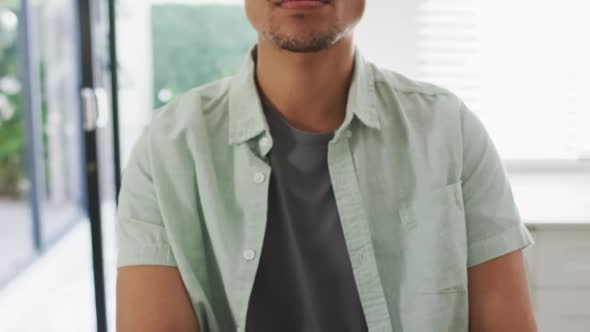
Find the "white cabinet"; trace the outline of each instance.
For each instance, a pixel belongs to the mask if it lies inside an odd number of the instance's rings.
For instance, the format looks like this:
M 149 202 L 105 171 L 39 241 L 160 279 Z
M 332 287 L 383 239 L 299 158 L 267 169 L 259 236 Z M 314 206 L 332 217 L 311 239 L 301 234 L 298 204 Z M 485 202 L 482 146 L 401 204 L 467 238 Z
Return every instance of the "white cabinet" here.
M 590 332 L 590 225 L 528 225 L 536 244 L 525 251 L 530 289 L 535 312 L 535 316 L 540 332 Z
M 581 290 L 549 289 L 539 289 L 536 293 L 536 318 L 539 329 L 539 332 L 586 332 L 590 331 L 590 289 Z
M 538 244 L 534 250 L 537 258 L 537 262 L 536 266 L 537 274 L 536 283 L 538 287 L 590 287 L 590 231 L 562 230 L 541 230 L 536 233 Z

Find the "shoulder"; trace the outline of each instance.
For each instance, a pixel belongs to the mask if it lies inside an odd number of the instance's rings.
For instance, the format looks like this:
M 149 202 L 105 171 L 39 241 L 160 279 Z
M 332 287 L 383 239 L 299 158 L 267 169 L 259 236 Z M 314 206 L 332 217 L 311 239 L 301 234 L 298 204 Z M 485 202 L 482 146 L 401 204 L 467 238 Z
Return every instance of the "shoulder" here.
M 405 75 L 390 69 L 382 67 L 371 62 L 371 64 L 375 77 L 376 84 L 385 85 L 399 92 L 404 93 L 435 96 L 443 96 L 452 95 L 452 92 L 441 86 L 431 83 L 410 78 Z
M 424 138 L 438 141 L 452 138 L 455 142 L 461 131 L 461 113 L 465 103 L 453 92 L 439 85 L 410 78 L 400 73 L 372 64 L 374 75 L 374 84 L 377 102 L 383 118 L 392 123 L 396 130 L 404 130 L 410 135 L 418 135 Z
M 463 102 L 456 94 L 445 88 L 439 85 L 414 79 L 395 71 L 372 64 L 375 80 L 375 86 L 378 98 L 398 103 L 402 111 L 411 111 L 415 113 L 424 113 L 428 114 L 437 113 L 444 113 L 448 116 L 458 116 L 459 111 L 462 106 Z
M 223 116 L 227 108 L 228 96 L 229 88 L 231 77 L 225 77 L 193 88 L 181 94 L 170 102 L 154 110 L 154 114 L 150 124 L 151 130 L 153 135 L 176 135 L 183 132 L 188 129 L 197 129 L 201 126 L 206 125 L 212 116 Z
M 181 179 L 183 175 L 190 176 L 192 167 L 185 161 L 193 159 L 193 155 L 199 151 L 201 146 L 211 144 L 215 137 L 222 137 L 225 132 L 217 124 L 217 120 L 221 119 L 224 124 L 230 76 L 191 89 L 181 94 L 168 103 L 154 110 L 153 115 L 149 122 L 144 126 L 140 135 L 135 142 L 130 156 L 129 163 L 138 165 L 147 175 L 148 171 L 154 177 L 158 177 L 159 181 L 170 181 L 165 174 L 173 169 L 176 177 Z

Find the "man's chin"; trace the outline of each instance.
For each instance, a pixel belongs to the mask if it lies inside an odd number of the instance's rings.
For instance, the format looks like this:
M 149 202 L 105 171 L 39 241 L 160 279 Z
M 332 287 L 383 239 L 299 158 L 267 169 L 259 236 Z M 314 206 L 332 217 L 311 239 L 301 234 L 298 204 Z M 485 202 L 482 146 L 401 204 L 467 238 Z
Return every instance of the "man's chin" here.
M 319 52 L 326 49 L 330 47 L 330 45 L 326 45 L 322 44 L 321 45 L 315 44 L 298 44 L 286 43 L 282 43 L 277 45 L 278 46 L 282 49 L 288 51 L 296 53 L 314 53 Z
M 319 34 L 315 36 L 300 37 L 299 38 L 278 33 L 270 33 L 269 36 L 271 41 L 278 47 L 291 52 L 300 53 L 315 53 L 332 47 L 337 41 L 337 36 L 330 34 Z

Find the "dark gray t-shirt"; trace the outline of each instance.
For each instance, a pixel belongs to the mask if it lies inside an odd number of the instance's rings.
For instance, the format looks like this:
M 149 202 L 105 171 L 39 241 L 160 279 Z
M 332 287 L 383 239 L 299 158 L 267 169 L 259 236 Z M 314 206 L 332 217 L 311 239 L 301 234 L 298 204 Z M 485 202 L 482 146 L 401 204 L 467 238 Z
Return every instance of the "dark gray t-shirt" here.
M 366 323 L 355 284 L 350 260 L 343 235 L 327 165 L 327 147 L 334 133 L 311 133 L 299 130 L 289 125 L 276 110 L 272 109 L 267 100 L 263 97 L 264 110 L 274 142 L 269 157 L 272 168 L 269 193 L 268 221 L 258 269 L 249 303 L 246 324 L 246 332 L 325 332 L 367 331 Z

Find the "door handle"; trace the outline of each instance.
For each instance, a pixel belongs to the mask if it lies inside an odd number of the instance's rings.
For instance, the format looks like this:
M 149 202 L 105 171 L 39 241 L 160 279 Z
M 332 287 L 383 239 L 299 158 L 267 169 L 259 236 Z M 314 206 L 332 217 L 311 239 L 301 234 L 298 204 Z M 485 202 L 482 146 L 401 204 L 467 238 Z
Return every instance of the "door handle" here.
M 108 96 L 103 88 L 86 88 L 81 89 L 83 125 L 85 131 L 92 131 L 107 125 L 109 120 L 109 111 Z

